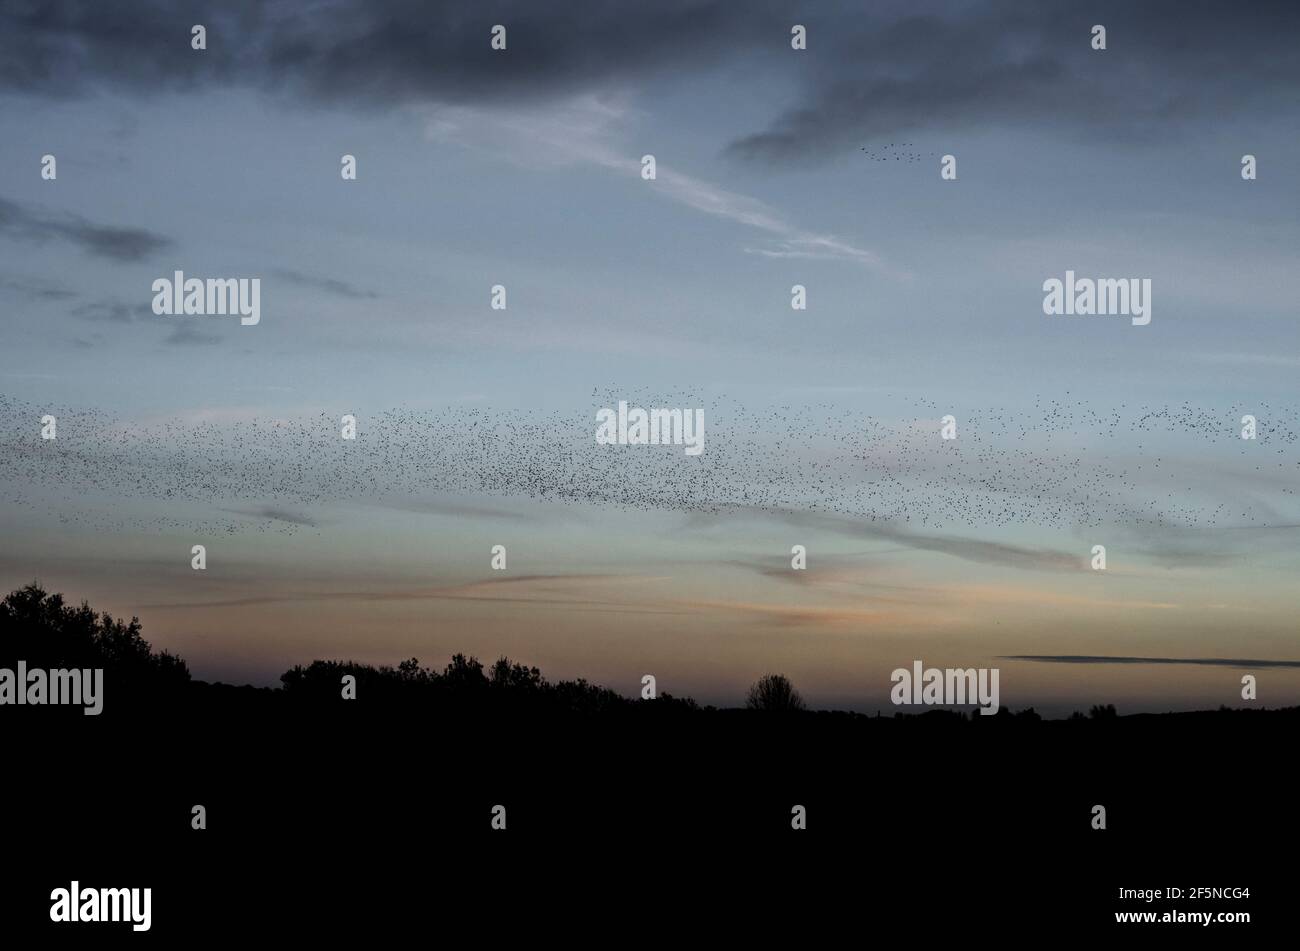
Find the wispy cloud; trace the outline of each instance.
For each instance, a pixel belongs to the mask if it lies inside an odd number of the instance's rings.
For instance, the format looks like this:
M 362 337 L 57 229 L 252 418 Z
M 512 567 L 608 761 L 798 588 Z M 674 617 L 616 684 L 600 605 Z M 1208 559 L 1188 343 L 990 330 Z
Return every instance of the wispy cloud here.
M 381 507 L 399 511 L 423 514 L 474 519 L 496 519 L 508 521 L 534 521 L 537 515 L 500 507 L 478 504 L 453 497 L 433 497 L 389 498 L 373 503 Z
M 1087 560 L 1078 554 L 1050 548 L 1025 546 L 953 535 L 916 532 L 892 523 L 798 510 L 741 510 L 735 511 L 746 513 L 755 518 L 766 518 L 803 528 L 857 538 L 884 540 L 912 549 L 937 552 L 970 561 L 1031 570 L 1056 571 L 1079 571 L 1087 568 Z M 702 513 L 691 517 L 696 524 L 713 524 L 719 516 Z
M 1280 660 L 1217 658 L 1185 658 L 1084 655 L 1006 655 L 998 659 L 1065 664 L 1093 664 L 1190 665 L 1238 668 L 1243 669 L 1260 668 L 1300 668 L 1300 660 Z
M 1184 358 L 1200 363 L 1215 365 L 1240 366 L 1265 366 L 1285 368 L 1300 368 L 1300 356 L 1281 354 L 1272 354 L 1229 352 L 1197 352 L 1182 354 Z
M 915 612 L 895 609 L 882 599 L 880 609 L 873 609 L 868 605 L 852 608 L 745 601 L 683 601 L 683 605 L 701 613 L 744 616 L 749 621 L 781 628 L 848 628 L 858 631 L 878 630 L 887 627 L 890 632 L 917 627 L 921 621 Z
M 229 508 L 221 510 L 237 514 L 246 515 L 254 518 L 280 521 L 292 524 L 313 527 L 317 527 L 319 523 L 316 519 L 290 510 L 265 505 L 251 508 Z
M 180 323 L 163 340 L 163 344 L 185 346 L 202 346 L 213 345 L 221 343 L 223 338 L 218 335 L 209 333 L 196 329 L 192 323 Z
M 768 235 L 772 245 L 743 248 L 748 253 L 852 262 L 903 277 L 907 275 L 888 266 L 879 254 L 838 236 L 806 231 L 787 221 L 783 215 L 762 201 L 677 170 L 668 162 L 656 162 L 656 180 L 647 183 L 640 178 L 641 157 L 620 144 L 621 128 L 634 113 L 623 100 L 595 94 L 586 94 L 543 106 L 535 104 L 524 110 L 497 106 L 439 106 L 426 109 L 426 134 L 432 139 L 490 152 L 522 165 L 593 165 L 624 176 L 631 185 L 653 188 L 655 193 L 698 211 Z
M 72 299 L 76 297 L 76 293 L 64 287 L 41 281 L 19 278 L 0 277 L 0 288 L 9 291 L 27 299 L 53 301 Z
M 146 229 L 100 225 L 75 215 L 48 212 L 19 204 L 0 198 L 0 233 L 17 240 L 41 242 L 49 240 L 64 240 L 93 255 L 119 262 L 128 262 L 144 260 L 173 243 L 171 239 Z
M 143 304 L 131 304 L 121 301 L 106 301 L 87 302 L 72 309 L 73 316 L 86 320 L 125 323 L 147 319 L 152 316 L 151 309 Z
M 643 604 L 624 599 L 625 588 L 632 584 L 657 582 L 665 579 L 644 576 L 591 574 L 567 575 L 524 575 L 491 578 L 440 586 L 377 587 L 369 590 L 345 590 L 310 588 L 286 590 L 280 585 L 273 591 L 198 601 L 163 602 L 141 605 L 142 609 L 202 609 L 220 607 L 234 607 L 291 602 L 397 602 L 437 600 L 547 605 L 622 613 L 677 614 L 687 613 L 658 601 Z M 617 589 L 613 598 L 597 596 L 601 587 L 611 585 Z
M 289 283 L 319 290 L 348 299 L 375 299 L 379 297 L 377 292 L 358 288 L 342 280 L 312 276 L 288 269 L 276 269 L 273 273 L 281 279 Z

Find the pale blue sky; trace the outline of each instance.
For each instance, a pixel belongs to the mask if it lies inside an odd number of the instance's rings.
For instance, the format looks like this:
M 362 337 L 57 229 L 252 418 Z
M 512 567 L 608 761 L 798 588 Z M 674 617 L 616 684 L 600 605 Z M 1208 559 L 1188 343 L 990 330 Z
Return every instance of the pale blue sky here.
M 1247 13 L 1099 4 L 1091 13 L 1047 3 L 1030 15 L 991 3 L 819 7 L 806 52 L 788 48 L 789 12 L 760 3 L 744 18 L 726 4 L 683 2 L 657 12 L 580 3 L 554 20 L 506 3 L 474 19 L 408 4 L 322 4 L 310 30 L 292 7 L 233 6 L 126 4 L 112 29 L 56 3 L 44 17 L 5 13 L 9 72 L 0 74 L 0 393 L 25 410 L 94 411 L 128 426 L 179 417 L 183 426 L 359 414 L 483 407 L 568 433 L 590 420 L 594 393 L 692 393 L 713 412 L 738 403 L 757 421 L 771 406 L 800 405 L 836 447 L 847 413 L 903 433 L 942 414 L 1042 424 L 1052 400 L 1127 416 L 1104 440 L 1063 424 L 1049 440 L 986 434 L 1008 466 L 1074 449 L 1097 471 L 1112 467 L 1127 505 L 1160 521 L 1157 529 L 1101 513 L 1109 538 L 1141 555 L 1143 576 L 1118 598 L 1191 610 L 1221 582 L 1234 619 L 1197 628 L 1187 651 L 1241 653 L 1214 637 L 1230 627 L 1262 656 L 1291 656 L 1283 565 L 1294 565 L 1295 443 L 1281 435 L 1258 447 L 1130 427 L 1143 408 L 1192 404 L 1230 429 L 1244 411 L 1291 432 L 1300 355 L 1296 300 L 1297 71 L 1285 41 L 1295 8 L 1265 3 Z M 47 511 L 15 506 L 6 515 L 5 582 L 29 581 L 31 563 L 74 596 L 99 592 L 118 612 L 173 601 L 148 578 L 188 537 L 185 519 L 213 525 L 239 511 L 249 536 L 230 541 L 222 597 L 292 585 L 301 565 L 336 587 L 380 564 L 394 584 L 467 583 L 482 574 L 478 549 L 506 532 L 530 553 L 529 574 L 619 573 L 662 579 L 674 563 L 748 563 L 788 552 L 788 525 L 700 529 L 689 498 L 669 522 L 495 497 L 520 519 L 439 509 L 434 536 L 361 498 L 301 502 L 299 536 L 251 534 L 286 525 L 248 515 L 282 503 L 272 482 L 177 513 L 174 499 L 53 489 L 16 464 L 5 470 L 28 503 L 48 490 L 88 515 L 51 529 Z M 988 589 L 1024 608 L 1027 587 L 1069 605 L 1075 584 L 952 556 L 953 545 L 875 535 L 866 548 L 890 584 L 939 584 L 964 620 L 919 609 L 881 621 L 863 655 L 756 628 L 742 647 L 749 604 L 770 596 L 790 612 L 808 593 L 725 576 L 712 598 L 693 567 L 678 605 L 692 634 L 661 658 L 698 695 L 723 701 L 768 662 L 799 668 L 811 694 L 867 708 L 889 685 L 841 675 L 856 662 L 887 664 L 879 630 L 893 623 L 956 659 L 1003 620 L 1022 631 L 975 653 L 1145 653 L 1114 642 L 1109 608 L 1079 608 L 1087 634 L 1045 647 L 1033 608 L 1006 618 L 984 601 Z M 160 616 L 158 639 L 182 645 L 200 673 L 272 681 L 282 660 L 320 649 L 406 650 L 420 623 L 410 615 L 352 640 L 342 626 L 314 646 L 303 632 L 269 653 L 212 644 L 225 621 L 177 609 Z M 485 653 L 510 646 L 570 674 L 633 679 L 639 647 L 593 653 L 589 630 L 558 611 L 536 650 L 499 617 L 459 619 Z M 1070 269 L 1082 276 L 1151 278 L 1153 322 L 1043 316 L 1041 283 Z M 152 281 L 180 269 L 196 277 L 261 277 L 262 320 L 158 317 L 149 312 Z M 1017 525 L 951 524 L 934 532 L 1037 550 L 1086 550 L 1092 527 L 1030 518 Z M 915 492 L 960 491 L 963 471 L 926 457 Z M 1177 652 L 1164 624 L 1141 615 L 1131 635 L 1152 654 Z M 812 526 L 838 558 L 866 557 L 849 529 Z M 512 47 L 496 61 L 482 52 L 492 22 L 510 23 Z M 719 494 L 758 476 L 726 457 L 715 474 Z M 142 231 L 141 250 L 105 248 L 99 228 Z M 1014 480 L 973 449 L 968 464 L 1015 494 Z M 188 50 L 188 23 L 212 22 L 208 52 Z M 1110 24 L 1109 50 L 1088 50 L 1088 18 Z M 1169 680 L 1169 703 L 1209 703 L 1214 694 L 1182 695 Z M 957 156 L 958 181 L 939 179 L 941 154 Z M 507 285 L 509 310 L 489 309 L 489 288 Z M 340 180 L 342 154 L 358 157 L 358 181 Z M 1242 154 L 1258 156 L 1258 181 L 1240 179 Z M 58 157 L 58 181 L 40 179 L 43 154 Z M 794 283 L 808 287 L 808 310 L 790 310 Z M 640 179 L 642 154 L 656 155 L 658 180 Z M 1025 699 L 1051 705 L 1044 679 Z M 705 452 L 727 452 L 725 425 Z M 1194 566 L 1191 549 L 1224 559 Z M 131 513 L 109 530 L 105 511 Z

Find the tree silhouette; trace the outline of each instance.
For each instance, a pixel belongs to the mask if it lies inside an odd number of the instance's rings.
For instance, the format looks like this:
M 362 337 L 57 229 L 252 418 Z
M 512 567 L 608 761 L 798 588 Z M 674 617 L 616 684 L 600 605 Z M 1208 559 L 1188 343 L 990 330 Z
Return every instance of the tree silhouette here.
M 473 656 L 467 657 L 463 654 L 457 652 L 443 671 L 442 680 L 447 686 L 455 689 L 472 690 L 485 687 L 489 684 L 483 672 L 483 664 Z
M 785 675 L 773 674 L 764 676 L 752 685 L 747 696 L 746 707 L 753 710 L 776 711 L 799 711 L 805 709 L 804 701 Z
M 9 594 L 0 604 L 0 667 L 13 667 L 19 659 L 34 667 L 55 669 L 102 668 L 115 685 L 115 702 L 121 703 L 138 691 L 158 691 L 183 686 L 191 680 L 184 660 L 166 651 L 155 653 L 141 634 L 141 622 L 134 616 L 128 624 L 106 612 L 98 615 L 85 601 L 78 607 L 68 606 L 60 594 L 49 594 L 35 582 Z
M 545 684 L 538 667 L 527 667 L 517 663 L 512 663 L 507 657 L 501 656 L 490 669 L 489 683 L 493 688 L 520 691 L 535 691 Z

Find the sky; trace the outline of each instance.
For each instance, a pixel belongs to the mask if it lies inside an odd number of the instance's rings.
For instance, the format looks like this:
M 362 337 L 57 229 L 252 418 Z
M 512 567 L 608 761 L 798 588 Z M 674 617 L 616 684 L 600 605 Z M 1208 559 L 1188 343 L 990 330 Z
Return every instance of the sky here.
M 1294 575 L 1300 561 L 1296 268 L 1300 8 L 1288 3 L 816 3 L 490 3 L 0 2 L 0 491 L 0 581 L 10 589 L 31 581 L 141 621 L 152 643 L 181 653 L 197 677 L 273 685 L 284 668 L 321 656 L 440 665 L 455 651 L 515 659 L 635 695 L 646 672 L 671 693 L 731 706 L 758 675 L 786 672 L 812 705 L 889 712 L 890 671 L 901 665 L 1000 667 L 1003 704 L 1057 715 L 1111 701 L 1123 712 L 1241 705 L 1241 675 L 1258 675 L 1261 705 L 1300 704 Z M 595 412 L 618 404 L 703 408 L 706 450 L 595 444 Z M 188 276 L 260 278 L 262 320 L 154 314 L 152 283 L 179 270 Z M 1153 319 L 1045 315 L 1043 283 L 1066 275 L 1151 279 Z M 356 443 L 338 439 L 342 414 L 358 417 Z M 190 569 L 191 545 L 207 546 L 208 568 Z M 59 419 L 56 440 L 39 438 L 44 414 Z M 791 546 L 807 547 L 808 569 L 791 569 Z M 1259 420 L 1256 440 L 1239 438 L 1244 414 Z M 509 551 L 505 572 L 488 564 L 495 544 Z M 206 25 L 207 49 L 191 48 L 192 25 Z M 806 26 L 807 49 L 791 49 L 792 25 Z M 507 27 L 506 50 L 490 48 L 493 25 Z M 1090 567 L 1094 544 L 1107 546 L 1106 570 Z M 356 180 L 340 176 L 342 155 L 356 156 Z M 791 309 L 793 285 L 806 287 L 807 309 Z M 1106 26 L 1106 50 L 1092 49 L 1093 25 Z

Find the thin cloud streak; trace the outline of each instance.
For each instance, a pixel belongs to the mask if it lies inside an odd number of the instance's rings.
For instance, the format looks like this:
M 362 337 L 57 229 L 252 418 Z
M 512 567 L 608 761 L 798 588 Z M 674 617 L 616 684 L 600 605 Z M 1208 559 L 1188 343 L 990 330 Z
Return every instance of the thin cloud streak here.
M 437 107 L 426 110 L 426 135 L 432 139 L 488 152 L 527 167 L 535 167 L 539 162 L 559 166 L 590 165 L 610 170 L 692 209 L 770 235 L 776 243 L 773 248 L 744 247 L 746 253 L 846 261 L 866 266 L 903 280 L 911 276 L 888 265 L 879 254 L 832 235 L 807 232 L 787 222 L 781 214 L 758 199 L 725 189 L 657 162 L 655 181 L 642 181 L 640 158 L 628 155 L 615 144 L 617 126 L 632 113 L 625 103 L 603 96 L 588 93 L 544 108 L 536 107 L 523 111 L 494 107 Z
M 1004 655 L 998 659 L 1063 664 L 1098 664 L 1189 665 L 1227 667 L 1246 669 L 1255 668 L 1300 668 L 1300 661 L 1221 658 L 1177 658 L 1086 655 Z

